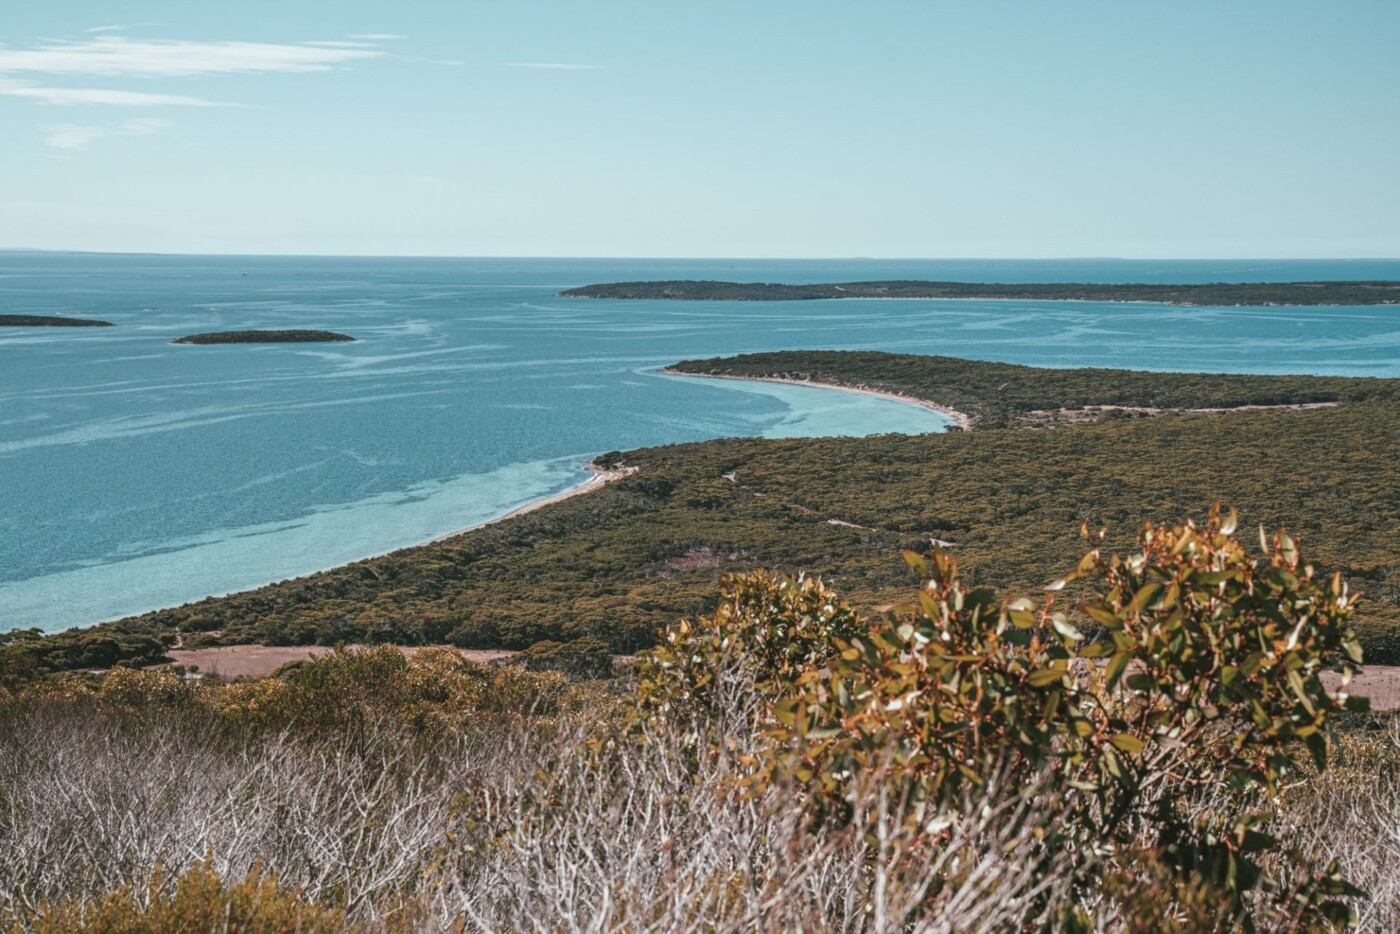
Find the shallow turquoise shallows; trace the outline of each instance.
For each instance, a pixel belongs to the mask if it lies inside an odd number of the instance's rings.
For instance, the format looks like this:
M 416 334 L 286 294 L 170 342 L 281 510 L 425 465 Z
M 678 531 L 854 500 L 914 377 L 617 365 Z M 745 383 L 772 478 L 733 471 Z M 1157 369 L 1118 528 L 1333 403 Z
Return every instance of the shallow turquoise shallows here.
M 947 420 L 919 406 L 849 393 L 785 385 L 667 377 L 654 371 L 678 359 L 761 350 L 847 347 L 941 354 L 1043 365 L 1098 365 L 1158 369 L 1400 376 L 1400 308 L 1179 309 L 1160 306 L 1033 302 L 868 301 L 769 303 L 617 302 L 556 298 L 557 290 L 590 282 L 651 278 L 817 281 L 902 278 L 1002 281 L 1188 282 L 1400 278 L 1400 261 L 1282 263 L 466 260 L 173 257 L 0 253 L 0 313 L 71 314 L 115 321 L 109 329 L 0 329 L 0 629 L 81 625 L 291 577 L 430 539 L 487 520 L 582 481 L 586 459 L 597 452 L 734 435 L 799 436 L 942 430 Z M 172 346 L 171 338 L 211 329 L 325 328 L 356 336 L 354 344 Z

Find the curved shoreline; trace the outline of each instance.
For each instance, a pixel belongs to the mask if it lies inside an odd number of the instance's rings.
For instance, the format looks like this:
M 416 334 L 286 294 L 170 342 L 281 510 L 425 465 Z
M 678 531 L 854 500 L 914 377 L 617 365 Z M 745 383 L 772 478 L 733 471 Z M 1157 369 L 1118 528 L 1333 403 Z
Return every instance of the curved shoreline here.
M 422 548 L 532 512 L 551 504 L 600 489 L 616 480 L 636 472 L 637 468 L 604 469 L 591 462 L 582 466 L 592 475 L 558 492 L 530 500 L 506 512 L 467 527 L 430 537 L 415 537 L 407 543 L 388 547 L 374 546 L 351 557 L 330 560 L 311 569 L 276 576 L 264 575 L 249 583 L 216 586 L 204 589 L 196 596 L 156 599 L 139 609 L 97 611 L 83 616 L 80 621 L 52 622 L 35 616 L 31 622 L 26 618 L 12 628 L 36 627 L 50 634 L 107 625 L 140 618 L 152 614 L 260 590 L 290 581 L 306 579 L 407 550 Z M 0 634 L 10 631 L 0 624 Z M 4 595 L 5 585 L 0 585 L 0 595 Z
M 541 509 L 547 506 L 599 490 L 607 485 L 638 472 L 638 467 L 604 468 L 590 461 L 585 467 L 592 475 L 583 481 L 558 492 L 532 500 L 505 513 L 435 537 L 334 564 L 289 579 L 310 577 L 405 550 L 428 547 Z M 710 378 L 744 379 L 854 392 L 920 406 L 949 417 L 965 429 L 971 422 L 965 414 L 924 400 L 885 391 L 865 389 L 829 383 L 776 378 L 757 378 L 686 373 L 663 368 L 655 371 L 678 377 L 706 376 Z M 203 596 L 183 604 L 175 604 L 80 625 L 73 628 L 82 628 L 129 619 L 210 599 L 217 599 L 256 590 L 282 583 L 283 578 L 252 586 Z
M 48 632 L 60 632 L 72 629 L 82 629 L 139 618 L 155 613 L 258 590 L 293 580 L 304 579 L 402 551 L 430 546 L 536 511 L 544 507 L 594 491 L 636 472 L 638 468 L 607 469 L 590 462 L 585 468 L 594 475 L 559 492 L 529 501 L 503 514 L 442 534 L 385 549 L 378 548 L 345 560 L 332 561 L 315 569 L 286 576 L 269 576 L 251 584 L 238 584 L 229 589 L 222 587 L 210 588 L 196 596 L 157 601 L 156 605 L 130 611 L 119 611 L 114 615 L 102 615 L 66 624 L 33 623 Z M 766 381 L 859 393 L 914 405 L 945 415 L 962 427 L 971 422 L 965 414 L 924 400 L 891 392 L 818 382 L 775 378 L 755 378 L 751 381 Z M 706 374 L 683 373 L 664 368 L 654 371 L 676 377 L 710 376 Z M 715 375 L 710 378 L 749 379 Z
M 745 376 L 681 371 L 666 367 L 656 372 L 673 376 L 777 383 L 816 388 L 830 389 L 856 393 L 912 404 L 940 413 L 952 419 L 964 431 L 972 429 L 972 419 L 969 415 L 945 405 L 915 397 L 890 391 L 873 389 L 828 382 L 777 377 Z
M 637 472 L 638 468 L 630 467 L 608 470 L 591 463 L 585 466 L 594 475 L 580 483 L 554 494 L 534 500 L 500 516 L 442 535 L 416 545 L 406 546 L 410 548 L 421 547 L 452 539 L 476 530 L 533 512 L 546 506 L 600 489 L 608 484 Z

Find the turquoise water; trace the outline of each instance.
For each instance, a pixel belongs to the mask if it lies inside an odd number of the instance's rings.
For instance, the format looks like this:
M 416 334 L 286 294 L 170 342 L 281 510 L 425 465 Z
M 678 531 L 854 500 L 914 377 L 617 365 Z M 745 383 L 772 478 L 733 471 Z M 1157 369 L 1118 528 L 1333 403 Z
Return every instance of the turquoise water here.
M 67 313 L 115 321 L 114 329 L 6 329 L 0 332 L 0 627 L 79 625 L 266 583 L 423 541 L 493 517 L 580 482 L 587 458 L 601 451 L 736 435 L 781 436 L 939 430 L 945 420 L 917 406 L 832 390 L 662 376 L 654 370 L 682 358 L 774 349 L 853 348 L 934 353 L 1044 365 L 1101 365 L 1158 369 L 1400 376 L 1400 309 L 1175 309 L 1161 306 L 1026 302 L 632 303 L 558 299 L 557 290 L 594 281 L 678 277 L 781 281 L 928 277 L 982 281 L 1234 281 L 1319 278 L 1400 278 L 1400 261 L 1267 263 L 487 260 L 243 258 L 0 253 L 0 312 Z M 355 344 L 176 347 L 169 340 L 198 330 L 320 327 L 354 334 Z

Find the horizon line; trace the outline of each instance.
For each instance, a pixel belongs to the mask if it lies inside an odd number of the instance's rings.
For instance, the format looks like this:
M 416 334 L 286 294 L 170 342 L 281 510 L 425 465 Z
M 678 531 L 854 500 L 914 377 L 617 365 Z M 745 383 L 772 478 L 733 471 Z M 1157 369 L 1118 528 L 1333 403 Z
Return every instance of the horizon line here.
M 1329 255 L 1143 256 L 1061 255 L 1049 256 L 912 256 L 816 255 L 731 256 L 709 255 L 535 254 L 383 253 L 295 253 L 220 251 L 106 250 L 36 247 L 0 247 L 0 253 L 36 253 L 114 256 L 328 259 L 456 259 L 667 261 L 686 260 L 760 262 L 783 261 L 828 261 L 907 262 L 1016 261 L 1194 262 L 1305 261 L 1365 262 L 1400 262 L 1400 256 Z

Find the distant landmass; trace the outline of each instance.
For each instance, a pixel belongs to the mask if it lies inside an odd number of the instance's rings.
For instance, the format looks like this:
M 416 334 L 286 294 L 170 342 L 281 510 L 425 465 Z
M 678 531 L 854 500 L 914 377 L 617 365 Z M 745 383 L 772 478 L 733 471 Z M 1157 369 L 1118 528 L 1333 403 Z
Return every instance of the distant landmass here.
M 245 330 L 237 331 L 201 333 L 176 339 L 171 343 L 180 344 L 284 343 L 307 342 L 335 342 L 356 341 L 354 337 L 334 332 L 319 330 Z
M 93 319 L 85 319 L 60 316 L 0 314 L 0 326 L 28 327 L 39 326 L 80 327 L 108 327 L 115 326 L 110 322 Z
M 1400 281 L 1323 281 L 1275 283 L 1156 284 L 1112 284 L 1066 283 L 1001 284 L 907 280 L 804 284 L 755 283 L 691 280 L 667 280 L 594 284 L 562 291 L 560 296 L 589 298 L 742 301 L 782 301 L 857 298 L 920 298 L 1012 300 L 1056 300 L 1160 303 L 1190 306 L 1260 306 L 1381 305 L 1400 304 Z

